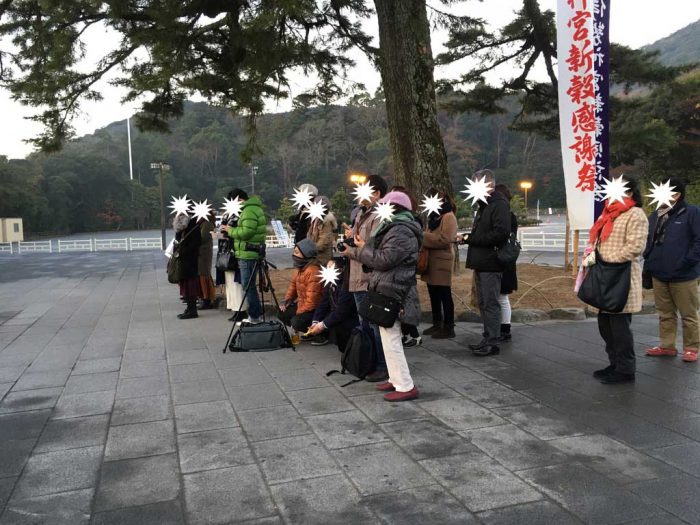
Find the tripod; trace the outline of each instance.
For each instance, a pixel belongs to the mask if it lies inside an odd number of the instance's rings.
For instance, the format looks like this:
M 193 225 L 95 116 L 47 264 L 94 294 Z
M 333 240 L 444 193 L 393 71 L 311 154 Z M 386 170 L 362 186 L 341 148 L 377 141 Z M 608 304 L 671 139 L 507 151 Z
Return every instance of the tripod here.
M 262 247 L 255 262 L 252 272 L 253 278 L 249 279 L 244 290 L 241 302 L 237 310 L 239 313 L 242 309 L 251 286 L 255 286 L 255 281 L 257 278 L 257 284 L 260 295 L 260 299 L 262 310 L 262 317 L 265 322 L 265 293 L 269 292 L 275 305 L 279 311 L 279 304 L 269 272 L 269 268 L 278 269 L 275 265 L 267 260 L 265 256 L 265 249 Z M 238 323 L 234 323 L 231 329 L 225 345 L 222 352 L 225 353 L 229 347 Z

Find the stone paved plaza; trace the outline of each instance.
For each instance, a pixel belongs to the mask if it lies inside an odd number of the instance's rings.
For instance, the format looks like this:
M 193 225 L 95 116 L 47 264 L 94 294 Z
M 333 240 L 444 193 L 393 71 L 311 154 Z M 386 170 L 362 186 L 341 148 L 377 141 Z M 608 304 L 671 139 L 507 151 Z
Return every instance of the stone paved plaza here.
M 346 523 L 522 524 L 617 523 L 653 524 L 700 523 L 700 369 L 676 359 L 652 360 L 641 356 L 645 345 L 656 342 L 654 316 L 638 316 L 633 321 L 639 358 L 637 383 L 605 387 L 591 377 L 591 371 L 606 364 L 594 320 L 514 326 L 514 340 L 495 358 L 474 358 L 464 347 L 479 338 L 477 325 L 460 324 L 455 341 L 432 342 L 406 352 L 422 397 L 416 402 L 389 405 L 367 382 L 340 388 L 346 377 L 324 375 L 340 361 L 336 348 L 301 346 L 298 350 L 251 354 L 221 354 L 229 326 L 224 312 L 207 311 L 197 320 L 179 321 L 175 315 L 181 310 L 176 287 L 167 283 L 160 253 L 0 256 L 0 523 L 100 524 L 245 523 L 341 524 Z

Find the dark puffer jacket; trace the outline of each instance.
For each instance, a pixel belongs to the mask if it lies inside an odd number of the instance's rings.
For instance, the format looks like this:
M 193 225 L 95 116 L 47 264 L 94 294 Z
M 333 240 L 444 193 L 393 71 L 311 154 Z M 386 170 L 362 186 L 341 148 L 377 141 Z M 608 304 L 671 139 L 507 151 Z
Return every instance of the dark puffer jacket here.
M 366 244 L 356 255 L 359 261 L 372 269 L 368 290 L 375 290 L 383 294 L 401 301 L 403 305 L 403 314 L 400 321 L 417 326 L 420 322 L 420 308 L 416 284 L 416 265 L 423 234 L 421 226 L 415 221 L 409 212 L 396 214 L 391 222 L 381 227 L 373 241 Z
M 467 239 L 468 249 L 466 267 L 477 271 L 492 272 L 502 272 L 504 268 L 497 258 L 496 249 L 504 245 L 511 233 L 511 216 L 510 207 L 507 199 L 502 193 L 495 191 L 488 199 L 488 204 L 480 202 L 478 211 L 473 224 L 472 230 Z
M 175 239 L 179 244 L 178 250 L 181 263 L 183 280 L 199 277 L 199 268 L 198 264 L 201 239 L 201 231 L 196 219 L 191 217 L 185 229 L 176 232 Z

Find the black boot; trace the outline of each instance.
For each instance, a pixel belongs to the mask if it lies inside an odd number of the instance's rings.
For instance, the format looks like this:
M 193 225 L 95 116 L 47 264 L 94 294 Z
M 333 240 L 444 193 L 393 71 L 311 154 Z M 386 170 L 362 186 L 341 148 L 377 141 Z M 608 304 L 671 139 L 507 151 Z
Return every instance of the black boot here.
M 203 299 L 202 302 L 202 306 L 201 304 L 200 310 L 206 310 L 213 309 L 213 306 L 211 300 L 207 299 Z
M 456 336 L 454 329 L 454 324 L 446 324 L 440 329 L 435 331 L 431 333 L 432 338 L 437 339 L 450 339 Z
M 615 370 L 615 366 L 613 365 L 609 365 L 608 367 L 594 371 L 592 375 L 596 378 L 601 379 L 609 374 Z
M 443 322 L 436 322 L 434 321 L 432 326 L 426 329 L 422 332 L 422 335 L 431 335 L 435 332 L 441 330 L 443 326 Z
M 188 319 L 197 318 L 198 316 L 196 305 L 196 300 L 187 300 L 187 307 L 183 313 L 178 315 L 178 319 Z
M 508 324 L 501 324 L 500 329 L 500 334 L 499 341 L 503 342 L 512 340 L 511 330 L 511 326 L 509 322 Z

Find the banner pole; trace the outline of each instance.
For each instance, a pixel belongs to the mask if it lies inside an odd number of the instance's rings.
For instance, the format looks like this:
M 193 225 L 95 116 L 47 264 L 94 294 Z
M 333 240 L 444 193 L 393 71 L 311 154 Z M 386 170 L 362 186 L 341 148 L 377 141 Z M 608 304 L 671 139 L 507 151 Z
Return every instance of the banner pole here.
M 576 277 L 578 269 L 579 247 L 579 236 L 580 230 L 575 230 L 573 238 L 573 255 L 572 276 Z
M 564 266 L 567 271 L 569 267 L 569 265 L 570 238 L 571 234 L 569 218 L 567 212 L 566 217 L 565 237 L 564 256 Z

